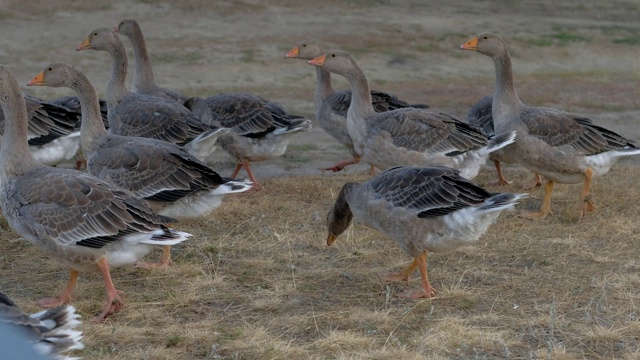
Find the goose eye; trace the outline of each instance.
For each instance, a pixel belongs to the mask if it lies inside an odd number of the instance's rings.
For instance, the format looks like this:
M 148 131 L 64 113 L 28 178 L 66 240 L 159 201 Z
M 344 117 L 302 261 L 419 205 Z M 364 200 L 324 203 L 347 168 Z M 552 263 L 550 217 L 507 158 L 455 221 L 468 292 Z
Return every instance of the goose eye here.
M 49 66 L 48 71 L 52 71 L 52 67 L 50 67 Z
M 97 32 L 94 32 L 93 35 L 96 36 L 98 35 Z
M 330 54 L 332 55 L 330 56 L 335 58 L 337 56 L 334 54 Z
M 486 40 L 487 38 L 488 40 L 488 35 L 487 37 L 486 35 L 482 38 Z
M 303 43 L 302 47 L 306 47 L 308 45 L 304 44 Z

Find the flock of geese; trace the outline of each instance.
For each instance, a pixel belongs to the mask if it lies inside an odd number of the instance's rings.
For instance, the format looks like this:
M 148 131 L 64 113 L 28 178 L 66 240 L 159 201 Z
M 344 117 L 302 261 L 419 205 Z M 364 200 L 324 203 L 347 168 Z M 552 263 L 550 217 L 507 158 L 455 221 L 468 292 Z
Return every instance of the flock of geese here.
M 19 235 L 69 268 L 69 282 L 59 297 L 38 300 L 40 306 L 54 309 L 28 316 L 0 292 L 0 320 L 28 328 L 31 339 L 45 352 L 56 353 L 82 347 L 75 308 L 68 306 L 80 272 L 101 272 L 108 298 L 94 321 L 102 321 L 122 308 L 122 292 L 114 287 L 109 269 L 135 263 L 155 246 L 163 246 L 162 258 L 156 263 L 138 262 L 139 266 L 162 267 L 171 265 L 170 247 L 192 236 L 169 226 L 181 219 L 206 215 L 221 204 L 223 195 L 261 189 L 249 163 L 275 158 L 285 153 L 290 135 L 310 130 L 312 121 L 287 113 L 280 105 L 252 94 L 230 93 L 203 98 L 190 98 L 156 85 L 142 32 L 136 20 L 124 20 L 113 29 L 101 28 L 92 31 L 76 50 L 100 50 L 110 54 L 112 71 L 103 102 L 92 84 L 82 72 L 65 63 L 52 63 L 30 81 L 27 86 L 68 87 L 77 96 L 45 101 L 23 94 L 11 71 L 0 65 L 0 101 L 4 122 L 0 158 L 0 199 L 5 218 Z M 350 151 L 353 156 L 326 169 L 336 171 L 361 161 L 383 171 L 364 183 L 345 183 L 327 216 L 328 246 L 356 220 L 394 239 L 414 260 L 402 272 L 382 275 L 386 281 L 408 281 L 417 267 L 421 277 L 421 287 L 398 296 L 421 299 L 436 294 L 427 277 L 427 252 L 445 252 L 475 241 L 495 222 L 502 210 L 511 208 L 528 194 L 493 193 L 471 182 L 488 158 L 496 165 L 500 184 L 507 184 L 499 163 L 518 163 L 535 173 L 537 185 L 546 178 L 544 201 L 540 212 L 522 214 L 530 219 L 542 219 L 551 213 L 551 194 L 555 183 L 581 183 L 579 218 L 596 208 L 589 188 L 593 177 L 605 174 L 619 157 L 640 153 L 629 140 L 584 118 L 555 109 L 526 106 L 516 93 L 509 52 L 504 41 L 494 34 L 484 33 L 463 44 L 460 49 L 479 52 L 493 59 L 496 75 L 494 95 L 481 99 L 469 112 L 467 123 L 447 114 L 431 111 L 426 104 L 409 104 L 392 95 L 370 89 L 364 73 L 350 54 L 341 51 L 325 52 L 313 42 L 299 42 L 285 57 L 303 59 L 315 67 L 317 78 L 315 101 L 317 123 Z M 223 177 L 211 168 L 218 146 L 230 154 L 238 163 L 230 177 Z M 135 62 L 131 92 L 125 85 L 129 61 L 119 33 L 133 43 Z M 351 90 L 334 91 L 331 82 L 331 72 L 343 76 L 350 82 Z M 53 166 L 77 156 L 76 168 L 86 166 L 87 172 Z M 243 168 L 250 179 L 234 179 Z

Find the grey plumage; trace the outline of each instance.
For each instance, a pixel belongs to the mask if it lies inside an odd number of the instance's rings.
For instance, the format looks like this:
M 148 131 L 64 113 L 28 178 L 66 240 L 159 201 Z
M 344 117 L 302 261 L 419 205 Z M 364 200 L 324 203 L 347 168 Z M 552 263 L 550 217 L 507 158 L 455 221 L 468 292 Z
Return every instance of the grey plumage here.
M 327 226 L 329 234 L 327 241 L 329 245 L 348 228 L 352 218 L 363 224 L 379 231 L 396 241 L 402 249 L 415 259 L 413 263 L 395 278 L 406 281 L 417 266 L 421 269 L 423 290 L 410 296 L 415 297 L 431 297 L 434 292 L 429 283 L 426 274 L 426 252 L 445 252 L 476 241 L 497 218 L 502 210 L 510 208 L 527 195 L 504 193 L 500 194 L 492 193 L 462 177 L 458 171 L 447 167 L 427 167 L 402 166 L 392 168 L 361 184 L 349 183 L 343 187 L 327 217 Z
M 54 359 L 70 359 L 61 353 L 77 349 L 83 349 L 85 345 L 81 342 L 82 336 L 82 332 L 74 329 L 81 323 L 78 319 L 80 317 L 73 306 L 65 305 L 30 315 L 25 313 L 5 294 L 0 291 L 0 322 L 12 326 L 13 331 L 18 331 L 25 335 L 27 339 L 31 342 L 35 350 L 44 355 L 48 355 Z
M 165 98 L 182 103 L 187 100 L 187 97 L 173 90 L 156 85 L 153 70 L 143 34 L 139 24 L 134 19 L 124 19 L 115 28 L 115 32 L 123 35 L 127 37 L 133 46 L 135 64 L 132 79 L 132 84 L 131 88 L 133 92 Z

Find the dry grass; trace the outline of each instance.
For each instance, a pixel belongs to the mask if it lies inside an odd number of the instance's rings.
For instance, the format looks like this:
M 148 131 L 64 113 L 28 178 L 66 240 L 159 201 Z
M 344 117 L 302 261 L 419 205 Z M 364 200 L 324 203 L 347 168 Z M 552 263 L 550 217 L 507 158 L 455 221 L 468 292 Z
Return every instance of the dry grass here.
M 173 251 L 175 266 L 157 272 L 126 267 L 112 271 L 115 285 L 124 292 L 125 308 L 102 325 L 83 324 L 86 349 L 78 354 L 88 359 L 430 359 L 510 358 L 523 359 L 640 358 L 640 287 L 638 179 L 640 172 L 639 159 L 622 160 L 608 175 L 595 181 L 592 189 L 599 209 L 577 223 L 579 185 L 556 186 L 552 205 L 555 215 L 538 223 L 519 218 L 516 212 L 505 213 L 475 245 L 429 257 L 430 280 L 439 292 L 433 300 L 413 301 L 396 299 L 400 291 L 420 284 L 384 284 L 376 277 L 379 272 L 400 269 L 411 260 L 392 241 L 363 226 L 355 225 L 330 248 L 325 245 L 324 217 L 343 182 L 366 179 L 358 166 L 339 176 L 321 175 L 314 169 L 345 158 L 346 152 L 318 128 L 297 137 L 287 155 L 254 168 L 260 180 L 268 174 L 263 192 L 230 196 L 211 217 L 178 224 L 178 228 L 196 235 Z M 137 17 L 146 33 L 159 84 L 194 95 L 208 95 L 223 91 L 249 91 L 282 103 L 289 111 L 313 116 L 313 71 L 306 65 L 281 58 L 300 39 L 317 39 L 353 52 L 374 87 L 464 118 L 470 105 L 492 91 L 494 71 L 488 58 L 456 50 L 461 43 L 480 31 L 493 31 L 508 38 L 520 96 L 529 104 L 558 107 L 583 114 L 633 139 L 640 139 L 638 122 L 640 58 L 637 53 L 637 4 L 632 0 L 572 2 L 552 1 L 519 2 L 331 1 L 307 3 L 288 0 L 221 1 L 215 8 L 200 0 L 178 2 L 137 0 L 114 3 L 68 0 L 59 2 L 0 0 L 0 28 L 9 35 L 1 38 L 0 60 L 25 82 L 52 61 L 67 61 L 81 67 L 101 91 L 106 85 L 108 61 L 98 53 L 76 53 L 73 48 L 95 26 L 113 26 L 124 17 Z M 20 238 L 0 218 L 0 288 L 28 311 L 36 311 L 35 299 L 59 293 L 66 281 L 67 272 Z M 100 277 L 89 274 L 81 277 L 73 302 L 87 320 L 103 306 L 104 290 Z M 533 178 L 528 171 L 507 165 L 505 172 L 515 185 L 494 191 L 516 191 Z M 540 207 L 543 193 L 538 188 L 517 210 Z M 29 93 L 48 98 L 64 94 L 49 88 L 27 89 Z M 494 179 L 494 170 L 488 166 L 476 180 L 483 185 Z M 218 169 L 226 175 L 233 163 L 222 163 Z M 336 77 L 337 89 L 347 85 Z
M 629 200 L 638 196 L 634 179 L 640 176 L 640 168 L 622 165 L 595 183 L 594 192 L 600 208 L 583 222 L 576 223 L 578 186 L 559 186 L 553 203 L 556 216 L 538 223 L 519 218 L 516 212 L 505 213 L 478 243 L 451 253 L 430 256 L 429 266 L 432 283 L 439 291 L 437 298 L 415 302 L 395 298 L 403 288 L 419 286 L 417 282 L 401 285 L 381 283 L 375 274 L 404 265 L 409 259 L 392 241 L 361 225 L 356 225 L 332 247 L 325 247 L 324 215 L 343 182 L 360 179 L 364 176 L 324 176 L 272 179 L 265 182 L 265 191 L 226 198 L 224 206 L 209 218 L 180 224 L 180 229 L 194 233 L 194 238 L 174 250 L 175 265 L 168 270 L 152 271 L 128 268 L 114 270 L 115 285 L 125 292 L 126 307 L 104 324 L 83 326 L 87 348 L 80 354 L 91 359 L 237 358 L 242 359 L 303 358 L 377 358 L 550 358 L 554 359 L 630 357 L 639 352 L 640 313 L 637 307 L 640 263 L 637 258 L 638 208 Z M 66 279 L 65 271 L 47 260 L 41 253 L 17 237 L 4 222 L 1 243 L 2 288 L 28 309 L 35 311 L 33 299 L 58 292 Z M 82 277 L 73 302 L 87 319 L 101 307 L 104 295 L 101 280 L 96 274 Z M 529 180 L 529 174 L 517 168 L 506 169 L 515 181 Z M 541 205 L 539 190 L 519 208 L 532 208 Z M 493 175 L 489 168 L 477 181 L 485 184 Z

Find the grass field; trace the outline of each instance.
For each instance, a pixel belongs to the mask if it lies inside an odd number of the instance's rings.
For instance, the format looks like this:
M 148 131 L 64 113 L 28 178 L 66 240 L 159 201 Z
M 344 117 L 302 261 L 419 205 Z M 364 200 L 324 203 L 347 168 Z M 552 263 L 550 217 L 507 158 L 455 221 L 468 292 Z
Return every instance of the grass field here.
M 254 167 L 265 190 L 225 198 L 224 204 L 209 217 L 175 224 L 195 236 L 173 249 L 174 267 L 152 271 L 128 267 L 113 270 L 114 285 L 124 292 L 125 308 L 102 324 L 83 323 L 85 349 L 75 354 L 86 359 L 577 359 L 640 359 L 640 218 L 639 197 L 640 159 L 625 159 L 592 185 L 597 210 L 578 223 L 579 185 L 558 185 L 551 203 L 555 215 L 537 223 L 518 217 L 518 211 L 539 209 L 543 192 L 538 188 L 512 212 L 505 212 L 477 244 L 448 253 L 430 255 L 428 269 L 437 297 L 420 301 L 398 300 L 397 293 L 420 283 L 388 284 L 380 282 L 377 273 L 400 269 L 411 260 L 393 241 L 357 223 L 331 247 L 326 246 L 325 216 L 344 182 L 366 180 L 367 165 L 359 165 L 343 174 L 323 174 L 317 169 L 349 155 L 317 127 L 296 139 L 285 157 Z M 86 2 L 68 0 L 54 5 L 44 1 L 0 2 L 0 58 L 24 83 L 51 62 L 68 61 L 86 71 L 99 90 L 104 92 L 109 63 L 102 53 L 75 54 L 74 47 L 96 26 L 114 26 L 124 17 L 137 17 L 146 33 L 158 83 L 195 96 L 224 91 L 248 91 L 278 101 L 288 109 L 313 118 L 313 72 L 307 64 L 282 58 L 288 49 L 302 39 L 317 39 L 354 53 L 374 87 L 395 93 L 410 102 L 427 102 L 435 109 L 464 117 L 470 105 L 493 90 L 493 68 L 488 58 L 455 49 L 478 32 L 491 30 L 504 36 L 512 51 L 519 95 L 528 103 L 562 108 L 582 114 L 632 139 L 640 140 L 640 70 L 638 10 L 636 1 L 437 2 L 363 1 L 330 1 L 316 4 L 287 1 L 221 2 L 216 8 L 203 1 L 186 1 L 177 6 L 162 1 Z M 0 220 L 0 288 L 27 311 L 36 312 L 35 299 L 59 293 L 67 279 L 67 271 L 28 244 Z M 98 274 L 81 275 L 73 302 L 86 321 L 99 311 L 104 300 L 104 286 Z M 513 185 L 503 188 L 488 186 L 492 191 L 517 192 L 533 178 L 529 172 L 514 165 L 504 168 Z M 494 168 L 488 164 L 475 181 L 484 186 L 495 178 Z M 65 94 L 49 88 L 25 89 L 45 98 Z M 227 176 L 234 165 L 222 159 L 219 171 Z M 346 84 L 338 78 L 336 88 Z

